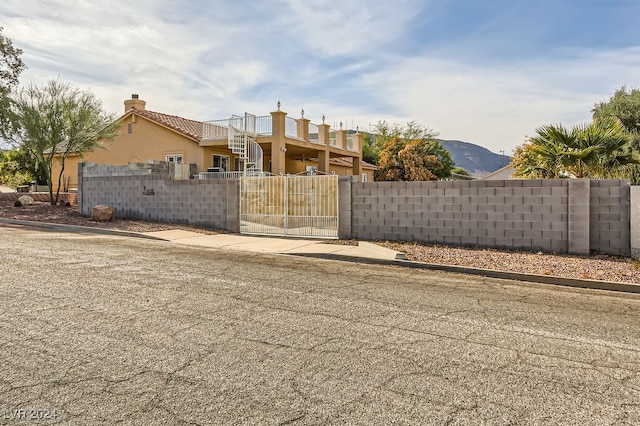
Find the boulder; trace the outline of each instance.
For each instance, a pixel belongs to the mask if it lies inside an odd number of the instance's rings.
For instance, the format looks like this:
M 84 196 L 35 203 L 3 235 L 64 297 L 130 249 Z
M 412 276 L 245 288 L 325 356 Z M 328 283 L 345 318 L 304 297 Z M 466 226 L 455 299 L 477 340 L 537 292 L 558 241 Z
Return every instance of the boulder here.
M 115 210 L 111 207 L 104 205 L 97 205 L 91 208 L 91 220 L 96 221 L 109 221 L 114 218 Z
M 33 197 L 26 195 L 24 195 L 18 198 L 22 206 L 33 205 L 34 203 L 34 198 L 31 198 Z

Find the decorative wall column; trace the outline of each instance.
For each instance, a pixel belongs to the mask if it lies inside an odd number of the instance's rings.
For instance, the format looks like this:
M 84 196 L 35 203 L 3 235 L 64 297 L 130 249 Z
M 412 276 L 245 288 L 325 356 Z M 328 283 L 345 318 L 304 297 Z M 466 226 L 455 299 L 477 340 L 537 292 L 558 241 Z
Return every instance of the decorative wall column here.
M 271 154 L 271 172 L 274 174 L 282 174 L 286 173 L 286 156 L 285 127 L 285 122 L 287 114 L 286 112 L 280 111 L 280 102 L 278 102 L 278 111 L 271 112 L 272 120 L 272 131 Z
M 347 131 L 341 129 L 336 131 L 336 145 L 338 148 L 346 150 L 347 146 Z M 341 125 L 342 127 L 342 122 Z
M 305 141 L 305 142 L 309 142 L 309 126 L 310 120 L 305 118 L 304 117 L 304 109 L 302 109 L 301 114 L 301 118 L 296 120 L 297 124 L 297 137 Z
M 330 136 L 329 138 L 330 126 L 324 123 L 324 115 L 323 117 L 323 124 L 318 125 L 318 130 L 319 134 L 318 137 L 320 143 L 324 143 L 324 150 L 318 152 L 318 170 L 322 172 L 329 173 L 330 143 Z
M 363 138 L 363 134 L 358 132 L 352 135 L 353 150 L 357 153 L 357 156 L 352 157 L 353 159 L 353 168 L 352 172 L 353 176 L 358 176 L 359 179 L 361 179 L 362 173 L 362 152 Z

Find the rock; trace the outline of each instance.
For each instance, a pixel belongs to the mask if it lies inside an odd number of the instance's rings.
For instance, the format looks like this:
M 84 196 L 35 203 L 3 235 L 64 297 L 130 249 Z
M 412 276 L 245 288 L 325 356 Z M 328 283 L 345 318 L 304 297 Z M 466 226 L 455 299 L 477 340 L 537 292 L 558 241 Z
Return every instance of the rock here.
M 91 220 L 96 221 L 109 221 L 114 218 L 115 210 L 111 207 L 104 205 L 98 205 L 91 208 Z
M 24 206 L 29 205 L 33 205 L 35 201 L 34 200 L 31 196 L 26 195 L 22 195 L 24 196 L 19 197 L 18 201 L 20 201 L 21 205 Z
M 14 207 L 22 207 L 22 203 L 18 200 L 16 200 L 14 204 Z
M 60 200 L 59 203 L 60 206 L 69 206 L 71 205 L 70 202 L 64 200 Z

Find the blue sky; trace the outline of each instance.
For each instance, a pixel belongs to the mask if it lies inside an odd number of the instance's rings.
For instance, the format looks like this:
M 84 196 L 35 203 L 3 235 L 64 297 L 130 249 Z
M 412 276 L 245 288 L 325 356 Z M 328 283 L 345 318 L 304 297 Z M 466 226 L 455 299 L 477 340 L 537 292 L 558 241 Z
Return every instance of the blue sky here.
M 349 0 L 175 1 L 3 0 L 0 4 L 0 22 L 6 36 L 24 50 L 23 59 L 30 68 L 21 75 L 21 84 L 40 83 L 56 77 L 97 93 L 109 112 L 123 112 L 123 101 L 135 92 L 146 101 L 148 109 L 199 120 L 218 119 L 246 111 L 263 116 L 274 110 L 279 99 L 290 116 L 299 117 L 303 107 L 307 118 L 318 124 L 324 114 L 328 123 L 366 129 L 380 120 L 401 124 L 414 120 L 435 130 L 443 138 L 474 142 L 496 152 L 510 153 L 541 125 L 555 123 L 570 125 L 588 121 L 594 103 L 608 99 L 620 86 L 640 87 L 640 0 L 394 0 Z

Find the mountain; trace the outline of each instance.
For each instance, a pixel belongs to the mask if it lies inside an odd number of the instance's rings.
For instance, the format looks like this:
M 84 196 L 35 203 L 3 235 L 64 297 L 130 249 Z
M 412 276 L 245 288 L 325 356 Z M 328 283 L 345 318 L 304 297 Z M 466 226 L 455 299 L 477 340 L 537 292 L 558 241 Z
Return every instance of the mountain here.
M 454 140 L 438 140 L 444 148 L 448 150 L 457 167 L 461 167 L 468 171 L 473 177 L 481 177 L 499 169 L 504 166 L 508 165 L 510 161 L 510 157 L 494 153 L 483 147 L 472 143 Z

